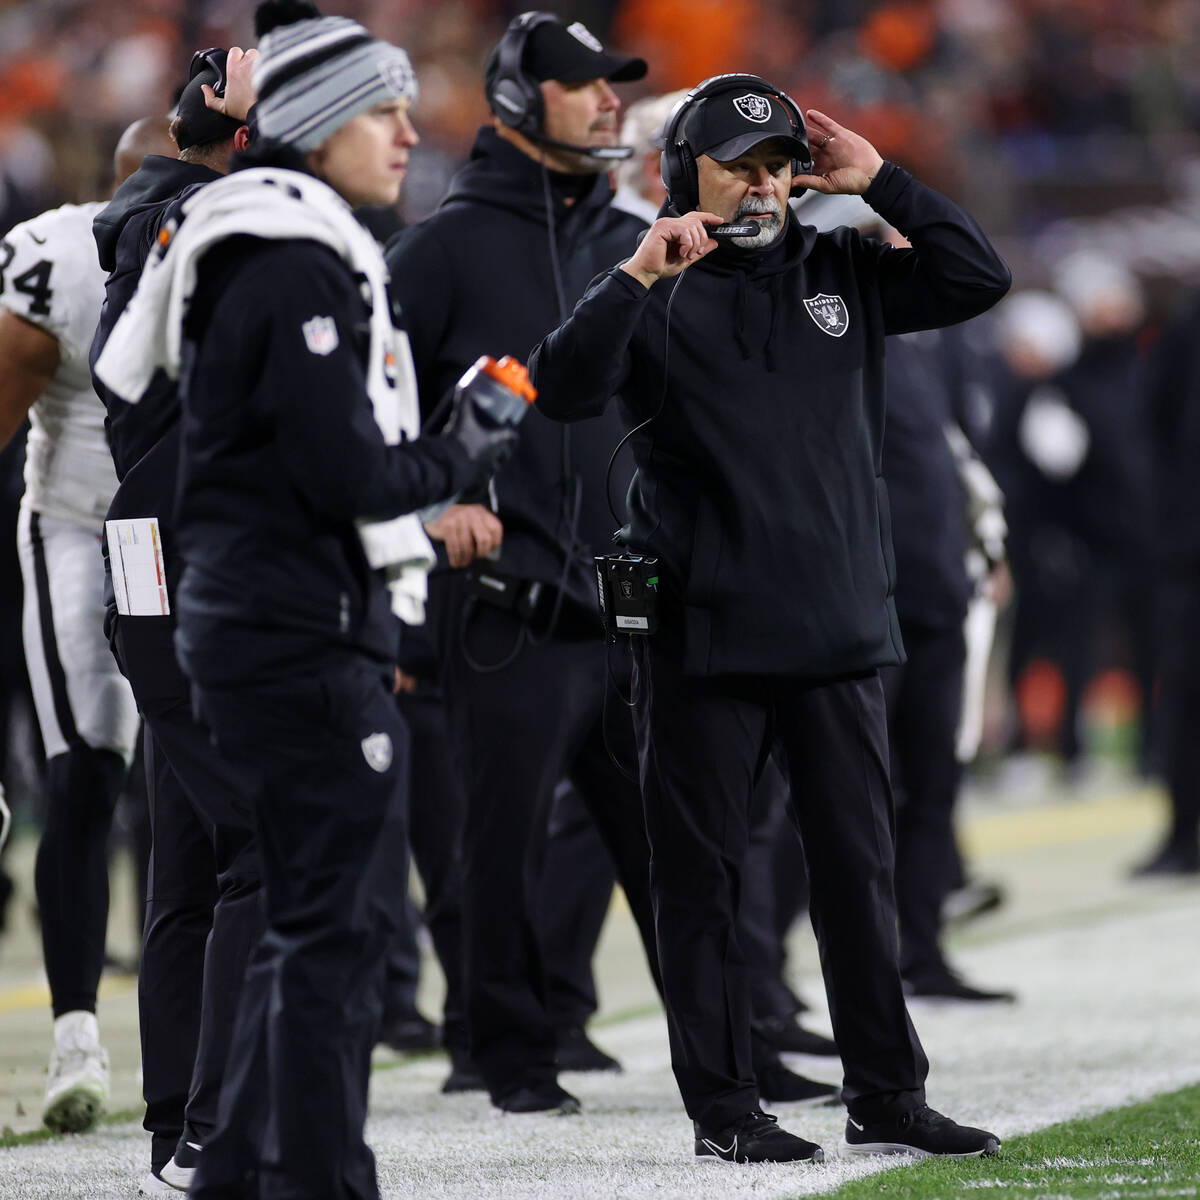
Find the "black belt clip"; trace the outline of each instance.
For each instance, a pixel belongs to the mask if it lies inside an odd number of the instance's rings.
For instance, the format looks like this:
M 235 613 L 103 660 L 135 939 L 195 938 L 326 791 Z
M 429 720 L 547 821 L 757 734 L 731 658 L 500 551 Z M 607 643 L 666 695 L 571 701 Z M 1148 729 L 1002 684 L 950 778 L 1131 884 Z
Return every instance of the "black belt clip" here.
M 473 566 L 466 573 L 468 594 L 477 601 L 505 611 L 513 612 L 525 620 L 530 620 L 536 612 L 546 586 L 541 581 L 521 579 L 487 567 Z

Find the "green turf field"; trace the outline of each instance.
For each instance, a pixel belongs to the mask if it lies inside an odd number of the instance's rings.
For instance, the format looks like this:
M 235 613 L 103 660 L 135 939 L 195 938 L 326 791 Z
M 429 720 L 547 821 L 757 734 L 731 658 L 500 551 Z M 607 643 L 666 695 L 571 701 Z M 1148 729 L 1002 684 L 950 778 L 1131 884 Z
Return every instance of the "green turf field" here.
M 783 1126 L 824 1146 L 828 1160 L 821 1166 L 736 1167 L 693 1158 L 691 1131 L 670 1072 L 663 1020 L 628 912 L 617 902 L 604 931 L 597 962 L 601 1010 L 593 1028 L 595 1040 L 624 1063 L 624 1074 L 563 1076 L 585 1109 L 579 1118 L 492 1117 L 485 1095 L 442 1096 L 447 1063 L 440 1054 L 408 1059 L 377 1051 L 368 1131 L 384 1200 L 792 1200 L 803 1195 L 916 1200 L 1123 1200 L 1197 1196 L 1200 1182 L 1200 888 L 1196 880 L 1131 881 L 1127 867 L 1146 854 L 1163 822 L 1162 794 L 1101 779 L 1092 789 L 1057 788 L 1037 795 L 977 794 L 968 803 L 963 835 L 976 872 L 1006 887 L 1007 905 L 951 935 L 952 956 L 973 981 L 1017 989 L 1019 1003 L 983 1008 L 913 1003 L 912 1016 L 930 1060 L 929 1102 L 955 1119 L 994 1130 L 1005 1143 L 1000 1159 L 928 1164 L 836 1157 L 845 1110 L 772 1105 Z M 133 1196 L 147 1168 L 148 1138 L 140 1126 L 135 987 L 131 978 L 109 977 L 102 986 L 99 1019 L 113 1061 L 112 1117 L 88 1135 L 58 1138 L 38 1132 L 50 1022 L 39 952 L 28 917 L 33 844 L 25 838 L 10 857 L 21 878 L 14 933 L 0 949 L 0 1200 L 42 1200 L 62 1196 L 115 1200 Z M 810 1026 L 829 1032 L 811 931 L 800 925 L 790 941 L 792 980 L 813 1006 Z M 133 923 L 128 881 L 116 880 L 111 927 L 115 949 L 127 952 Z M 837 1060 L 795 1057 L 790 1065 L 816 1079 L 838 1080 Z M 429 1014 L 439 1011 L 440 976 L 431 962 L 421 1000 Z
M 846 1184 L 830 1195 L 839 1200 L 947 1200 L 967 1196 L 982 1200 L 1135 1200 L 1165 1197 L 1195 1197 L 1200 1189 L 1200 1086 L 1193 1086 L 1087 1119 L 1065 1122 L 1006 1142 L 1001 1157 L 984 1161 L 927 1161 L 873 1178 Z

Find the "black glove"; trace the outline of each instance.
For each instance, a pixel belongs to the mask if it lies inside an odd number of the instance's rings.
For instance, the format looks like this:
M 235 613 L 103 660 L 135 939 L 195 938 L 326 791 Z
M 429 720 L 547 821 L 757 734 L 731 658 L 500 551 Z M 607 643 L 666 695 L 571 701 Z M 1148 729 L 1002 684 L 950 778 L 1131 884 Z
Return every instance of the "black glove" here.
M 444 430 L 444 435 L 457 443 L 477 469 L 471 487 L 482 486 L 505 463 L 515 450 L 518 439 L 517 429 L 511 425 L 496 422 L 486 410 L 469 394 L 459 393 Z

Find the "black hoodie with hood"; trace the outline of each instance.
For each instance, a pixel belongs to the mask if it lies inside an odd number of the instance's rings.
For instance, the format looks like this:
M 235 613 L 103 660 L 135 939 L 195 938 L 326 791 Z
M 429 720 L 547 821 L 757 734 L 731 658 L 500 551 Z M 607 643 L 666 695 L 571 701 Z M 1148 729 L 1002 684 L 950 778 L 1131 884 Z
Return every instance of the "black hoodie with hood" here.
M 93 368 L 116 323 L 133 296 L 168 209 L 196 188 L 222 177 L 220 173 L 206 166 L 157 155 L 146 156 L 138 170 L 121 185 L 106 208 L 94 218 L 93 229 L 101 266 L 109 272 L 105 299 L 89 356 Z M 177 389 L 162 371 L 155 377 L 145 398 L 137 405 L 130 405 L 111 394 L 93 372 L 93 385 L 107 408 L 106 429 L 119 481 L 124 482 L 131 469 L 153 448 L 177 420 L 179 412 Z M 109 516 L 126 514 L 119 510 Z
M 512 355 L 524 362 L 542 337 L 562 321 L 599 271 L 632 253 L 645 222 L 610 205 L 612 194 L 606 175 L 574 176 L 549 171 L 485 126 L 437 212 L 393 238 L 386 253 L 394 293 L 402 307 L 401 321 L 410 339 L 423 412 L 428 420 L 465 370 L 481 355 Z M 615 411 L 575 425 L 564 440 L 564 428 L 533 410 L 523 422 L 518 450 L 496 478 L 495 488 L 504 534 L 499 570 L 516 577 L 556 586 L 564 576 L 565 554 L 571 557 L 564 590 L 569 598 L 587 611 L 597 611 L 591 555 L 608 550 L 615 527 L 604 494 L 606 466 L 623 429 Z M 629 475 L 614 471 L 613 494 L 621 495 Z
M 95 365 L 116 323 L 134 295 L 144 267 L 170 209 L 197 188 L 222 177 L 210 167 L 151 154 L 122 185 L 92 223 L 101 265 L 109 271 L 104 302 L 89 356 L 94 388 L 107 408 L 106 431 L 119 483 L 106 517 L 111 520 L 155 515 L 159 520 L 168 596 L 174 596 L 183 569 L 172 519 L 179 460 L 181 410 L 177 385 L 160 369 L 140 402 L 134 406 L 113 395 L 95 375 Z M 174 614 L 166 616 L 147 616 L 121 623 L 119 665 L 133 684 L 141 705 L 152 696 L 176 695 L 181 685 L 173 651 Z M 117 613 L 105 547 L 106 581 L 105 585 L 106 631 L 110 638 L 117 637 Z
M 887 491 L 881 473 L 885 335 L 960 322 L 991 307 L 1008 289 L 1011 275 L 967 213 L 886 162 L 863 198 L 913 243 L 905 250 L 866 241 L 847 227 L 823 235 L 788 216 L 784 234 L 761 252 L 724 245 L 675 279 L 660 280 L 649 290 L 615 267 L 594 283 L 567 322 L 542 342 L 530 363 L 541 410 L 560 421 L 592 417 L 619 394 L 633 420 L 654 419 L 633 441 L 638 466 L 628 541 L 659 556 L 666 621 L 660 637 L 676 639 L 688 674 L 788 675 L 820 683 L 903 661 L 893 593 L 895 571 Z

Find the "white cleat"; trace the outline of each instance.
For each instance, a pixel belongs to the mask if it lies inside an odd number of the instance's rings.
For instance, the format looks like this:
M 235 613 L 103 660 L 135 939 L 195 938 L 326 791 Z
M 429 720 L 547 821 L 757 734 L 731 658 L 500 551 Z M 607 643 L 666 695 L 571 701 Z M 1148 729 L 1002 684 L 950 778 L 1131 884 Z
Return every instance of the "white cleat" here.
M 172 1159 L 162 1167 L 159 1173 L 162 1180 L 177 1191 L 182 1192 L 187 1192 L 194 1176 L 201 1147 L 195 1143 L 187 1142 L 187 1146 L 191 1152 L 188 1156 L 189 1161 L 187 1165 L 180 1161 L 182 1152 L 177 1150 Z
M 109 1072 L 108 1055 L 99 1043 L 98 1026 L 94 1013 L 76 1010 L 57 1018 L 54 1024 L 54 1045 L 49 1062 L 47 1086 L 42 1116 L 44 1124 L 54 1132 L 83 1132 L 92 1128 L 103 1112 L 109 1095 Z
M 151 1171 L 139 1186 L 137 1196 L 180 1196 L 186 1190 L 175 1187 L 166 1181 L 161 1175 Z

